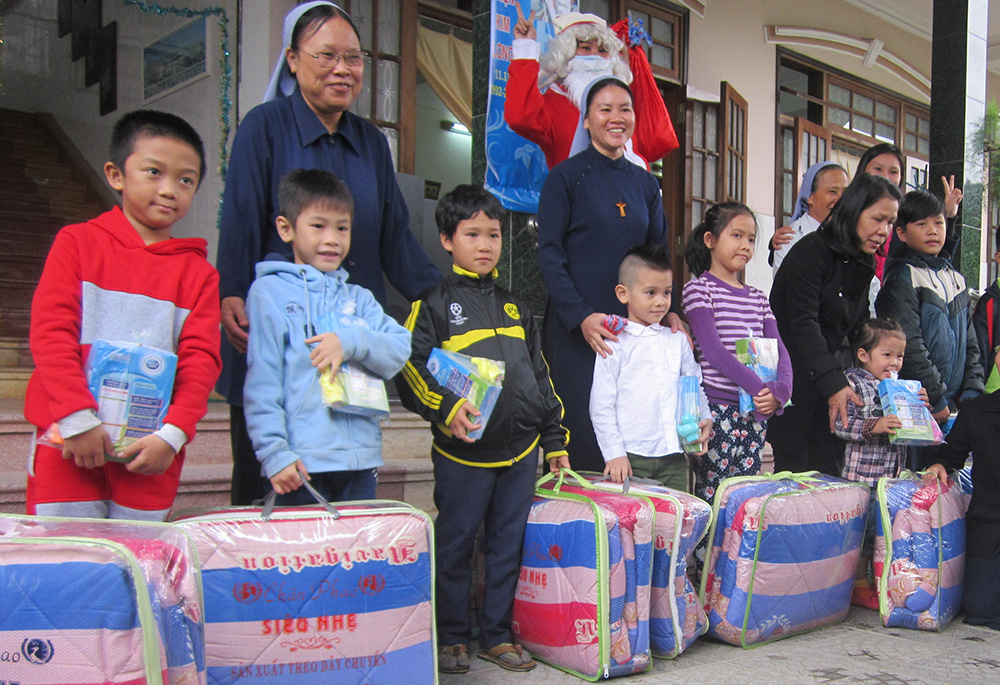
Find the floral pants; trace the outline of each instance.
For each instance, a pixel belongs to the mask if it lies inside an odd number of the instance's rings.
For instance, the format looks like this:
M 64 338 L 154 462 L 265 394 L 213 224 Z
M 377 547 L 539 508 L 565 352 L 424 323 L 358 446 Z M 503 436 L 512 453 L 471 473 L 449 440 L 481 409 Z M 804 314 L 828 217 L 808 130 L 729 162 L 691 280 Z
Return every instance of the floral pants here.
M 758 475 L 761 469 L 761 456 L 766 434 L 766 422 L 756 422 L 751 414 L 740 413 L 738 405 L 725 405 L 709 403 L 713 421 L 713 430 L 708 443 L 708 453 L 693 460 L 693 468 L 696 478 L 695 495 L 712 504 L 717 489 L 722 480 L 736 476 Z M 708 541 L 706 537 L 697 548 L 695 554 L 697 573 L 701 573 Z

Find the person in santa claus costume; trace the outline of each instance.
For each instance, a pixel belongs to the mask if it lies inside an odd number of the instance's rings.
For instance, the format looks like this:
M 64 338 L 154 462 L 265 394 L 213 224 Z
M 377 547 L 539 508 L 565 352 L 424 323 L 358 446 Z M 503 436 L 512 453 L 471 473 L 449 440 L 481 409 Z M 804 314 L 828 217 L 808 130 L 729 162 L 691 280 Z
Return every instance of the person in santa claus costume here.
M 602 76 L 615 76 L 630 84 L 635 99 L 636 129 L 626 148 L 629 158 L 648 166 L 678 147 L 678 142 L 671 120 L 653 77 L 645 52 L 638 40 L 629 41 L 629 23 L 623 19 L 609 29 L 605 20 L 594 14 L 571 12 L 555 17 L 555 27 L 559 34 L 548 41 L 545 53 L 541 55 L 534 25 L 535 11 L 525 18 L 518 3 L 519 20 L 514 27 L 513 56 L 509 69 L 504 117 L 513 131 L 540 146 L 550 169 L 578 150 L 573 150 L 582 94 L 586 86 Z

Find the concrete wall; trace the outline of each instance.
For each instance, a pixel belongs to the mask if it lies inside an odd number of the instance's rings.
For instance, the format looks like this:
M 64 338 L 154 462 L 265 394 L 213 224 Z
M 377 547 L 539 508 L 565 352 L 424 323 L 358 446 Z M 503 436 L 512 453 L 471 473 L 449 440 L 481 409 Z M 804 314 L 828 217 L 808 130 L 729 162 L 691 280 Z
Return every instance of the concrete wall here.
M 441 196 L 461 183 L 471 183 L 472 137 L 443 130 L 440 124 L 441 120 L 456 121 L 455 117 L 434 92 L 428 83 L 422 82 L 417 87 L 416 136 L 416 175 L 430 181 L 441 182 Z
M 57 36 L 56 2 L 49 0 L 32 0 L 15 4 L 3 17 L 4 45 L 3 81 L 4 93 L 0 98 L 0 106 L 17 110 L 50 112 L 96 170 L 100 170 L 107 159 L 111 130 L 118 117 L 131 110 L 144 107 L 168 111 L 189 120 L 202 137 L 205 144 L 207 171 L 188 217 L 178 223 L 173 235 L 180 237 L 202 237 L 209 241 L 209 256 L 214 262 L 217 240 L 216 219 L 222 184 L 218 171 L 220 158 L 221 120 L 219 80 L 221 75 L 219 21 L 211 16 L 207 20 L 207 76 L 198 77 L 177 90 L 149 102 L 142 98 L 142 58 L 143 48 L 192 20 L 180 17 L 144 12 L 120 2 L 103 2 L 103 24 L 118 21 L 118 110 L 104 117 L 99 116 L 98 86 L 84 87 L 84 60 L 70 61 L 71 38 Z M 230 49 L 235 53 L 237 35 L 236 0 L 188 0 L 184 6 L 196 9 L 212 6 L 223 6 L 229 18 Z

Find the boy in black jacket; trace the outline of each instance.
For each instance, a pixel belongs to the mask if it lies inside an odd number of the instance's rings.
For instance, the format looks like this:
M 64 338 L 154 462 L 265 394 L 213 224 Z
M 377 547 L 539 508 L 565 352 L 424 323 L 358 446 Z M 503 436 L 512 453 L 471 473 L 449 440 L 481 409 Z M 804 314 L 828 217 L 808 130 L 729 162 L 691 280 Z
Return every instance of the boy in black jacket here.
M 486 571 L 484 596 L 480 614 L 479 657 L 512 671 L 527 671 L 536 666 L 530 655 L 511 639 L 512 606 L 521 562 L 521 549 L 538 466 L 537 455 L 540 446 L 553 470 L 568 466 L 568 432 L 559 424 L 563 408 L 553 389 L 546 364 L 541 355 L 540 334 L 525 303 L 494 283 L 502 243 L 500 223 L 505 211 L 491 194 L 476 185 L 460 185 L 441 199 L 435 213 L 443 247 L 454 256 L 453 273 L 415 302 L 405 325 L 412 334 L 412 353 L 398 383 L 402 404 L 430 422 L 433 436 L 434 501 L 439 513 L 435 522 L 437 621 L 440 672 L 461 674 L 469 670 L 467 651 L 470 639 L 469 596 L 472 575 L 470 566 L 477 530 L 485 523 Z M 433 347 L 504 362 L 505 374 L 499 398 L 481 438 L 474 440 L 467 433 L 478 429 L 480 412 L 436 381 L 425 365 Z

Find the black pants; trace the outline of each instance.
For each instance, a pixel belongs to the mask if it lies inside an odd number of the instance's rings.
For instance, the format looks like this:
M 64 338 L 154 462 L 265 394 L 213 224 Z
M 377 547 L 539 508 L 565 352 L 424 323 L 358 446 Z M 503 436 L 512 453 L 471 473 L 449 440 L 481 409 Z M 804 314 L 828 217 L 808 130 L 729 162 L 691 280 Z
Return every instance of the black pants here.
M 967 615 L 964 622 L 974 625 L 984 625 L 995 630 L 1000 630 L 1000 585 L 996 581 L 1000 571 L 1000 551 L 991 558 L 978 557 L 967 555 L 965 561 L 964 591 L 963 606 Z
M 243 407 L 230 405 L 230 434 L 233 465 L 231 480 L 231 504 L 235 506 L 248 506 L 264 498 L 271 489 L 270 481 L 261 474 L 261 464 L 257 459 L 247 429 Z
M 837 477 L 841 475 L 844 463 L 845 442 L 832 433 L 829 428 L 828 403 L 812 386 L 809 392 L 801 392 L 798 398 L 793 392 L 793 404 L 785 409 L 783 414 L 769 418 L 767 426 L 767 438 L 773 448 L 775 472 L 784 471 L 800 472 L 813 470 Z
M 521 562 L 524 534 L 532 500 L 538 462 L 533 453 L 508 467 L 486 468 L 461 464 L 434 452 L 432 456 L 435 477 L 434 500 L 438 513 L 435 524 L 435 551 L 438 643 L 443 646 L 469 644 L 471 631 L 469 601 L 472 578 L 471 562 L 477 533 L 481 524 L 485 523 L 485 584 L 480 615 L 480 649 L 488 650 L 502 643 L 512 642 L 511 627 L 512 608 Z

